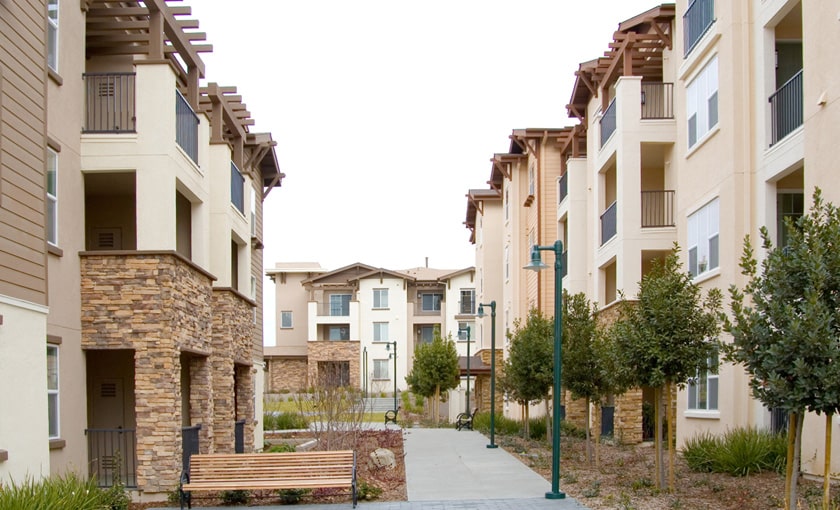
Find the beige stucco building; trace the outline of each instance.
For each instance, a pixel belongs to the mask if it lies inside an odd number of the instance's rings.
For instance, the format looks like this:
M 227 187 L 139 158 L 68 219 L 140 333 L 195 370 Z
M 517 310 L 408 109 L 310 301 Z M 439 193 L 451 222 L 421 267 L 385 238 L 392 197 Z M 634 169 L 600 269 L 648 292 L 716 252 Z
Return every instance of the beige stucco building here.
M 16 38 L 28 57 L 22 61 L 6 52 L 0 60 L 4 92 L 20 89 L 13 102 L 3 100 L 3 147 L 11 156 L 2 159 L 3 203 L 4 272 L 3 334 L 15 334 L 15 347 L 1 356 L 0 383 L 0 407 L 25 413 L 0 425 L 0 480 L 77 470 L 109 486 L 116 475 L 142 499 L 165 497 L 178 484 L 186 453 L 261 449 L 262 333 L 262 201 L 281 180 L 271 134 L 249 132 L 253 121 L 235 88 L 200 83 L 205 69 L 199 53 L 211 51 L 187 7 L 154 0 L 136 4 L 84 0 L 4 3 L 3 19 L 37 20 Z M 25 391 L 7 391 L 30 380 Z M 25 188 L 19 177 L 29 174 Z

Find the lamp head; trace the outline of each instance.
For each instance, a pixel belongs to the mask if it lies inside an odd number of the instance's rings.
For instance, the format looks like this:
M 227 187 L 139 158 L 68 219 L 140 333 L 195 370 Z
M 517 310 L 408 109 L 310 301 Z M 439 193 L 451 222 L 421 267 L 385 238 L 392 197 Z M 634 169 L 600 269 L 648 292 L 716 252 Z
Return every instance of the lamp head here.
M 548 268 L 548 266 L 542 262 L 540 252 L 535 245 L 531 251 L 531 260 L 529 264 L 523 267 L 524 269 L 538 271 Z
M 483 318 L 487 315 L 484 312 L 484 305 L 482 305 L 480 304 L 478 308 L 478 312 L 476 316 L 479 318 Z

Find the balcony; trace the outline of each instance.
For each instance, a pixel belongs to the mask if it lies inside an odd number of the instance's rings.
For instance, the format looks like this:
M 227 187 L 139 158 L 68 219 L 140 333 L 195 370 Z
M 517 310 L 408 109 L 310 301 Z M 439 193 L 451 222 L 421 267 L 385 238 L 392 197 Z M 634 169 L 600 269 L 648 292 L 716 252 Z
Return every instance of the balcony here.
M 334 301 L 330 302 L 317 302 L 317 316 L 338 317 L 350 317 L 350 305 L 349 301 Z
M 560 177 L 559 183 L 558 205 L 563 201 L 568 194 L 568 171 Z
M 641 227 L 646 228 L 669 227 L 675 226 L 674 202 L 675 195 L 675 191 L 671 190 L 663 190 L 659 191 L 641 191 Z
M 190 158 L 194 163 L 198 164 L 198 129 L 199 119 L 187 101 L 180 92 L 176 91 L 176 142 Z
M 617 234 L 617 202 L 614 201 L 602 214 L 600 218 L 601 224 L 601 245 L 603 245 Z
M 770 96 L 769 100 L 771 107 L 771 137 L 770 146 L 774 145 L 803 124 L 803 73 L 801 69 L 776 91 Z
M 135 429 L 120 429 L 86 429 L 89 466 L 89 476 L 98 482 L 99 487 L 110 487 L 118 480 L 129 488 L 137 488 L 137 478 L 136 433 Z
M 131 133 L 136 132 L 135 87 L 136 73 L 84 73 L 83 77 L 85 96 L 85 112 L 83 133 Z
M 714 22 L 714 0 L 693 0 L 690 4 L 686 12 L 683 17 L 684 33 L 684 57 L 690 53 L 702 37 L 708 30 Z
M 616 101 L 614 99 L 603 113 L 603 115 L 600 121 L 600 144 L 602 148 L 609 139 L 616 129 Z
M 674 114 L 673 100 L 674 96 L 674 87 L 673 83 L 641 83 L 641 119 L 674 119 Z

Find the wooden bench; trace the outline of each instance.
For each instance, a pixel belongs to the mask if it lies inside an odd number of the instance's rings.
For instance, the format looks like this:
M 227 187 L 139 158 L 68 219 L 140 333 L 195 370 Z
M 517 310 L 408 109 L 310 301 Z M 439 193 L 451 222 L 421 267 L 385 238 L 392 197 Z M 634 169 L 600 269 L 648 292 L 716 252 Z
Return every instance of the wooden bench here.
M 385 425 L 386 425 L 390 422 L 397 424 L 397 420 L 398 414 L 399 409 L 395 410 L 389 410 L 385 412 Z
M 465 428 L 473 431 L 473 421 L 478 409 L 476 407 L 471 414 L 463 413 L 458 414 L 456 421 L 455 428 L 459 431 Z
M 351 488 L 353 508 L 357 505 L 356 455 L 353 450 L 346 451 L 266 453 L 240 454 L 193 454 L 190 458 L 188 471 L 183 473 L 179 490 L 181 509 L 186 505 L 191 508 L 191 491 L 268 490 L 291 489 L 338 488 Z

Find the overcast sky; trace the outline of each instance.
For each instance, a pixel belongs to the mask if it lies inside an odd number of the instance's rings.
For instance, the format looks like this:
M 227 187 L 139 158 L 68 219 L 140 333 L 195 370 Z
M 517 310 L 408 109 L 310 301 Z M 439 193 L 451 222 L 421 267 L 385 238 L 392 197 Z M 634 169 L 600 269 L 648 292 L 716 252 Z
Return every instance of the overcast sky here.
M 264 210 L 265 267 L 273 267 L 275 262 L 314 261 L 331 270 L 356 262 L 394 270 L 425 265 L 446 270 L 474 266 L 474 252 L 464 222 L 468 189 L 487 188 L 492 154 L 508 151 L 511 129 L 573 125 L 566 112 L 578 63 L 602 56 L 620 22 L 659 4 L 645 0 L 595 0 L 581 3 L 562 0 L 293 0 L 189 0 L 192 11 L 215 51 L 202 55 L 207 67 L 206 81 L 236 86 L 256 122 L 251 132 L 271 131 L 282 170 L 286 175 L 281 188 L 271 191 Z M 266 331 L 273 330 L 273 284 L 266 282 Z M 273 333 L 266 336 L 267 343 L 273 343 Z

